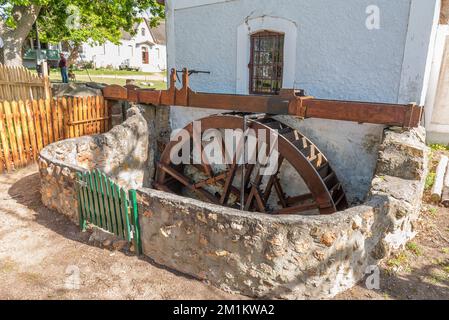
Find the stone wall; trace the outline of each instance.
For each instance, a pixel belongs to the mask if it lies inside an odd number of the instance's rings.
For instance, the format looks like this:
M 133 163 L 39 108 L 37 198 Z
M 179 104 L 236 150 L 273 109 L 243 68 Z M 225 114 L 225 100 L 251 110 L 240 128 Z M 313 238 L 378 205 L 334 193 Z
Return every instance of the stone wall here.
M 151 127 L 150 134 L 150 146 L 149 151 L 152 152 L 152 156 L 157 160 L 165 148 L 166 144 L 169 142 L 171 129 L 170 124 L 170 108 L 164 106 L 142 105 L 138 105 L 122 101 L 109 101 L 111 104 L 111 111 L 112 125 L 115 126 L 120 124 L 126 120 L 126 110 L 135 106 L 139 107 L 144 117 Z
M 49 145 L 40 152 L 39 164 L 41 180 L 41 191 L 43 204 L 64 214 L 78 224 L 77 199 L 75 189 L 76 172 L 81 172 L 98 168 L 120 185 L 126 188 L 138 188 L 150 179 L 150 172 L 154 171 L 154 158 L 148 158 L 151 154 L 148 150 L 151 127 L 142 115 L 140 110 L 135 107 L 128 110 L 128 119 L 120 125 L 116 126 L 107 133 L 103 134 L 60 141 Z
M 389 255 L 392 250 L 399 248 L 415 235 L 413 225 L 418 216 L 427 169 L 428 150 L 424 143 L 423 129 L 399 133 L 387 129 L 380 149 L 376 177 L 373 181 L 369 198 L 363 205 L 327 216 L 274 216 L 239 211 L 149 189 L 138 190 L 139 210 L 144 254 L 163 265 L 204 280 L 226 291 L 240 293 L 254 297 L 295 299 L 302 298 L 320 298 L 331 297 L 353 286 L 364 277 L 367 266 L 375 264 Z
M 368 198 L 364 204 L 335 214 L 323 216 L 273 216 L 257 213 L 244 212 L 142 187 L 152 169 L 155 144 L 150 142 L 154 129 L 147 121 L 148 117 L 154 119 L 152 109 L 147 109 L 143 112 L 136 106 L 127 111 L 129 118 L 121 125 L 114 127 L 109 133 L 58 142 L 47 147 L 41 152 L 39 163 L 42 186 L 42 199 L 44 204 L 71 218 L 74 222 L 78 223 L 77 202 L 75 190 L 75 172 L 99 168 L 125 187 L 138 188 L 138 202 L 144 254 L 160 264 L 204 280 L 226 291 L 244 294 L 253 297 L 293 299 L 331 297 L 353 286 L 364 277 L 367 267 L 376 264 L 389 255 L 391 251 L 402 247 L 415 235 L 414 224 L 418 217 L 427 170 L 428 149 L 424 144 L 425 136 L 423 128 L 409 131 L 387 129 L 384 133 L 377 162 L 376 176 L 372 182 Z

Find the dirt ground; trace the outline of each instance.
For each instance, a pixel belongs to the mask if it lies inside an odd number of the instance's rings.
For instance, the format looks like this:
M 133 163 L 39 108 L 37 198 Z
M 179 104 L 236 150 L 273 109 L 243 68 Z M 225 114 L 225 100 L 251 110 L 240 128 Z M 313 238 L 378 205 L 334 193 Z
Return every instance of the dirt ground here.
M 80 232 L 78 227 L 61 215 L 44 207 L 40 200 L 39 187 L 39 176 L 35 165 L 7 175 L 0 175 L 0 299 L 237 299 L 241 297 L 228 294 L 197 280 L 173 272 L 156 265 L 149 260 L 138 258 L 134 255 L 116 251 L 107 250 L 89 243 L 89 234 Z
M 31 166 L 11 174 L 0 176 L 0 299 L 240 299 L 244 297 L 225 293 L 207 284 L 156 265 L 148 259 L 138 258 L 134 255 L 102 248 L 89 242 L 89 233 L 81 233 L 78 228 L 66 218 L 44 207 L 40 201 L 39 186 L 39 178 L 36 166 Z M 418 236 L 407 245 L 407 249 L 397 254 L 381 264 L 380 290 L 367 290 L 363 281 L 356 287 L 336 297 L 336 299 L 449 299 L 449 209 L 425 204 L 418 228 Z
M 380 266 L 380 290 L 367 290 L 364 280 L 357 286 L 337 296 L 336 299 L 397 299 L 406 300 L 424 299 L 449 300 L 449 209 L 432 204 L 430 200 L 430 192 L 433 181 L 432 175 L 442 154 L 449 155 L 448 147 L 444 147 L 445 150 L 433 150 L 430 165 L 430 174 L 428 178 L 420 220 L 418 221 L 417 236 L 407 244 L 405 250 L 394 254 L 391 258 L 383 262 Z

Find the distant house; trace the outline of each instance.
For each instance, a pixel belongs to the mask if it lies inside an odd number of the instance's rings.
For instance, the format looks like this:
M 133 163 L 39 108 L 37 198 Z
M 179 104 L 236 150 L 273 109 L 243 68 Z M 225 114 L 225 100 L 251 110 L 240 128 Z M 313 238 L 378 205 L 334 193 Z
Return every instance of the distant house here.
M 121 44 L 118 45 L 108 42 L 102 45 L 93 46 L 88 44 L 83 44 L 80 56 L 83 61 L 88 62 L 92 62 L 96 68 L 107 67 L 118 68 L 122 65 L 145 72 L 159 72 L 166 69 L 166 46 L 165 23 L 163 22 L 157 27 L 151 28 L 148 20 L 144 19 L 142 22 L 135 26 L 136 33 L 133 37 L 130 33 L 122 32 Z

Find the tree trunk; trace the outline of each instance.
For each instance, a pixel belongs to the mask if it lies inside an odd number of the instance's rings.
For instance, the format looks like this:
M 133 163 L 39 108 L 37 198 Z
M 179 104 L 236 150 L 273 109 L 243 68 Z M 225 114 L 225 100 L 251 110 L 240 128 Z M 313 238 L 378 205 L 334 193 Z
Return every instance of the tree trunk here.
M 31 31 L 32 27 L 38 16 L 41 6 L 35 5 L 28 6 L 13 6 L 12 15 L 16 22 L 16 28 L 12 29 L 1 24 L 0 29 L 4 43 L 2 61 L 3 59 L 5 65 L 14 66 L 22 66 L 22 47 L 25 40 Z
M 67 61 L 67 67 L 69 67 L 75 63 L 79 57 L 79 52 L 81 48 L 81 45 L 79 44 L 72 44 L 74 45 L 69 45 L 70 52 Z

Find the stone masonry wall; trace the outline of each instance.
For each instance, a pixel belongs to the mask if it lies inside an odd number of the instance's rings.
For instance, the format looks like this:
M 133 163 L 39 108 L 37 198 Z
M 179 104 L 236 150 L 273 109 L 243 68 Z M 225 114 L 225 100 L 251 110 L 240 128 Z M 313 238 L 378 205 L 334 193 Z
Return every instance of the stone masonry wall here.
M 130 108 L 128 112 L 128 118 L 123 124 L 116 126 L 107 133 L 103 134 L 60 141 L 52 144 L 43 149 L 40 154 L 39 162 L 42 202 L 48 207 L 56 210 L 70 218 L 78 224 L 78 203 L 75 188 L 76 172 L 81 172 L 98 168 L 124 188 L 134 188 L 141 187 L 145 180 L 149 179 L 149 172 L 154 167 L 153 160 L 148 158 L 149 132 L 151 131 L 145 119 L 138 108 Z
M 329 216 L 274 216 L 239 211 L 149 189 L 138 190 L 138 201 L 144 253 L 158 263 L 209 282 L 226 291 L 240 293 L 254 297 L 294 299 L 331 297 L 353 286 L 364 277 L 367 266 L 374 265 L 389 255 L 392 250 L 399 248 L 415 235 L 413 224 L 418 217 L 427 169 L 428 150 L 424 143 L 423 129 L 401 132 L 386 130 L 378 161 L 377 170 L 367 203 Z
M 141 187 L 153 161 L 150 157 L 153 144 L 149 143 L 153 129 L 147 122 L 148 110 L 143 113 L 135 106 L 128 111 L 129 118 L 121 125 L 115 127 L 107 134 L 68 140 L 55 143 L 41 151 L 39 163 L 42 186 L 42 199 L 44 204 L 71 218 L 74 222 L 78 223 L 77 202 L 75 191 L 75 172 L 99 168 L 125 187 L 138 188 L 138 202 L 144 254 L 160 264 L 204 280 L 226 291 L 240 293 L 254 297 L 294 299 L 331 297 L 353 286 L 364 277 L 367 267 L 387 257 L 394 250 L 400 248 L 415 235 L 414 224 L 418 217 L 427 169 L 428 148 L 424 145 L 425 137 L 423 128 L 403 132 L 387 129 L 380 148 L 376 172 L 367 201 L 362 205 L 327 216 L 272 216 L 264 214 L 245 212 L 210 204 L 196 200 Z
M 169 141 L 171 132 L 169 115 L 170 117 L 170 108 L 164 106 L 142 105 L 121 101 L 108 101 L 111 105 L 111 110 L 112 126 L 120 125 L 122 122 L 126 120 L 126 111 L 130 108 L 138 107 L 149 125 L 149 136 L 148 159 L 154 159 L 154 162 L 157 162 Z M 155 172 L 155 166 L 151 163 L 148 170 L 148 179 L 145 179 L 145 182 L 144 186 L 151 186 Z

